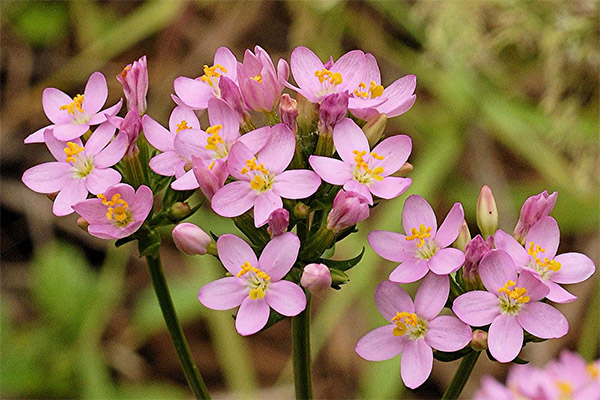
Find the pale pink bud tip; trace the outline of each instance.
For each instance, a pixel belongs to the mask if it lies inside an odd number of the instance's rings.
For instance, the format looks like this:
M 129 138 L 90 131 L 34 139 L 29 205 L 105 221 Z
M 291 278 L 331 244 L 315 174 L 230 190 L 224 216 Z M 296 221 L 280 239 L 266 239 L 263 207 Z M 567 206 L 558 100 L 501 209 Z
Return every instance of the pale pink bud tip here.
M 488 333 L 482 330 L 478 329 L 475 329 L 472 334 L 472 338 L 470 344 L 472 348 L 476 351 L 482 351 L 487 349 L 488 347 L 487 341 L 488 339 Z
M 547 191 L 545 191 L 534 196 L 529 197 L 524 203 L 521 209 L 520 216 L 514 231 L 515 238 L 522 242 L 525 238 L 531 227 L 539 220 L 549 215 L 553 208 L 556 202 L 558 194 L 556 191 L 549 195 Z
M 268 231 L 272 238 L 286 232 L 289 224 L 289 213 L 286 209 L 280 208 L 272 212 L 269 217 L 268 224 Z
M 129 110 L 136 108 L 141 116 L 145 113 L 147 106 L 146 97 L 148 89 L 148 73 L 146 59 L 145 55 L 138 60 L 126 66 L 123 70 L 116 78 L 122 84 L 125 96 L 127 100 Z
M 297 132 L 297 118 L 299 114 L 298 105 L 297 101 L 293 99 L 287 94 L 282 94 L 279 106 L 279 110 L 281 122 L 287 125 L 292 131 Z
M 344 229 L 352 226 L 369 217 L 369 208 L 367 199 L 357 193 L 349 191 L 347 192 L 342 189 L 337 194 L 333 202 L 333 207 L 327 218 L 327 229 L 337 233 Z
M 322 264 L 313 263 L 305 266 L 303 272 L 300 282 L 302 286 L 306 288 L 309 292 L 313 294 L 321 291 L 326 289 L 331 286 L 332 282 L 330 271 L 326 265 Z
M 498 227 L 498 213 L 494 196 L 491 189 L 486 184 L 481 189 L 477 204 L 477 211 L 476 215 L 477 219 L 477 224 L 484 238 L 494 234 Z
M 212 240 L 209 235 L 196 225 L 189 223 L 181 223 L 174 227 L 172 234 L 173 239 L 177 248 L 186 255 L 204 255 L 207 251 L 207 247 L 211 242 Z
M 78 227 L 87 232 L 87 230 L 89 226 L 90 225 L 88 221 L 82 217 L 79 217 L 76 222 Z

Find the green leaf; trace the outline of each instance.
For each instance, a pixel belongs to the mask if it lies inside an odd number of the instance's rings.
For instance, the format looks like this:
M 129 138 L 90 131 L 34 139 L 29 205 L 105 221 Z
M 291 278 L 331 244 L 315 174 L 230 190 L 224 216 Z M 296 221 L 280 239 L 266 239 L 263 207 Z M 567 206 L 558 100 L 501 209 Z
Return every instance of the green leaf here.
M 359 255 L 353 258 L 345 260 L 341 260 L 321 259 L 320 262 L 326 265 L 330 268 L 333 268 L 342 271 L 346 271 L 350 269 L 356 265 L 360 262 L 363 256 L 365 251 L 365 247 L 363 246 L 362 250 Z

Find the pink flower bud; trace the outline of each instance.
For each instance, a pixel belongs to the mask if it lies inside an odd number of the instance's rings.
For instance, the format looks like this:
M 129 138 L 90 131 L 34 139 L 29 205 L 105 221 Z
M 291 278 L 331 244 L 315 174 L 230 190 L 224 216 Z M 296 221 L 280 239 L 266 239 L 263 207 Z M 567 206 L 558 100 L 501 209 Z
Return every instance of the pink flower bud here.
M 126 66 L 123 70 L 116 78 L 122 84 L 125 96 L 128 103 L 128 110 L 137 108 L 139 115 L 143 115 L 147 108 L 146 96 L 148 89 L 148 73 L 145 55 L 138 60 Z
M 488 237 L 488 240 L 484 240 L 481 235 L 477 235 L 465 246 L 465 261 L 463 269 L 463 278 L 466 282 L 475 283 L 480 279 L 477 271 L 479 263 L 483 256 L 493 249 L 493 236 Z
M 520 216 L 514 231 L 514 235 L 517 240 L 522 243 L 525 239 L 530 228 L 539 220 L 549 215 L 555 205 L 558 194 L 556 191 L 549 195 L 547 191 L 544 191 L 537 195 L 529 197 L 524 203 L 521 209 Z
M 327 132 L 331 132 L 336 124 L 338 122 L 346 116 L 349 96 L 345 91 L 341 93 L 333 93 L 324 98 L 319 109 L 319 131 L 322 133 Z
M 322 264 L 313 263 L 305 266 L 303 272 L 300 282 L 302 286 L 306 288 L 309 292 L 313 294 L 321 291 L 326 289 L 331 286 L 332 282 L 331 275 L 329 269 L 326 265 Z
M 463 223 L 459 232 L 459 234 L 453 245 L 454 245 L 454 247 L 459 249 L 463 251 L 464 252 L 466 248 L 466 247 L 471 240 L 471 236 L 467 222 L 463 219 Z
M 243 62 L 238 65 L 238 80 L 241 93 L 247 107 L 255 111 L 270 112 L 273 108 L 280 95 L 283 88 L 283 84 L 280 80 L 274 65 L 268 53 L 260 47 L 256 45 L 254 53 L 250 50 L 246 50 Z M 285 67 L 281 66 L 280 72 L 285 74 Z M 288 80 L 286 75 L 285 79 L 282 77 L 283 80 Z
M 470 343 L 471 347 L 476 351 L 482 351 L 487 349 L 488 347 L 487 341 L 488 339 L 488 333 L 484 331 L 479 329 L 475 329 L 472 334 L 472 339 Z
M 281 122 L 287 125 L 293 132 L 297 133 L 297 118 L 299 114 L 298 106 L 297 101 L 293 99 L 287 94 L 283 94 L 280 99 L 279 110 Z
M 357 193 L 341 189 L 337 194 L 333 202 L 333 208 L 329 213 L 327 219 L 327 229 L 337 233 L 344 229 L 352 226 L 369 217 L 369 208 L 367 199 Z
M 289 213 L 285 208 L 280 208 L 273 211 L 270 215 L 268 221 L 268 227 L 267 229 L 272 238 L 286 232 L 289 224 Z
M 484 185 L 481 190 L 478 198 L 476 215 L 477 219 L 477 224 L 482 234 L 486 238 L 495 233 L 498 227 L 498 213 L 494 196 L 491 189 L 486 185 Z
M 185 254 L 190 255 L 204 255 L 207 251 L 207 247 L 212 241 L 211 237 L 196 225 L 189 223 L 182 223 L 175 226 L 172 232 L 172 236 L 175 244 L 178 249 Z
M 223 100 L 229 104 L 238 114 L 241 122 L 243 122 L 246 116 L 250 117 L 244 104 L 239 87 L 237 85 L 234 81 L 229 78 L 225 76 L 221 76 L 219 80 L 219 88 L 221 92 L 221 96 Z
M 139 150 L 137 146 L 137 141 L 139 137 L 140 133 L 142 129 L 142 124 L 139 112 L 136 108 L 132 108 L 127 114 L 120 124 L 120 131 L 126 133 L 128 140 L 128 147 L 126 152 L 126 156 L 133 157 Z
M 87 230 L 89 226 L 90 225 L 88 221 L 82 217 L 78 217 L 77 221 L 76 222 L 78 227 L 87 232 Z

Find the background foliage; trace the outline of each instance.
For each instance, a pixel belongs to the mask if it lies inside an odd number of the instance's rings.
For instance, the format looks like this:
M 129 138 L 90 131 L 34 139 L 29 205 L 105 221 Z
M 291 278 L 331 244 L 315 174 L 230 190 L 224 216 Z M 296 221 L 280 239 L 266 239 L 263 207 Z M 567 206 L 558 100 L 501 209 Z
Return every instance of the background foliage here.
M 51 158 L 43 145 L 22 145 L 25 136 L 47 123 L 41 107 L 41 91 L 51 85 L 72 94 L 81 92 L 88 76 L 98 69 L 108 77 L 110 105 L 122 95 L 115 76 L 125 65 L 147 53 L 150 72 L 149 114 L 164 124 L 174 104 L 170 98 L 173 79 L 181 75 L 197 77 L 219 46 L 228 46 L 241 60 L 244 49 L 259 44 L 275 58 L 287 57 L 296 45 L 310 46 L 323 60 L 358 47 L 375 55 L 382 70 L 384 85 L 409 72 L 418 75 L 417 102 L 408 113 L 389 122 L 387 134 L 406 133 L 414 139 L 412 186 L 408 193 L 373 210 L 373 217 L 339 247 L 340 256 L 355 256 L 366 243 L 366 233 L 373 229 L 399 230 L 400 209 L 407 194 L 420 193 L 444 216 L 454 202 L 461 201 L 473 227 L 477 193 L 483 184 L 489 184 L 497 197 L 501 228 L 512 232 L 522 201 L 544 189 L 560 192 L 554 215 L 561 228 L 561 249 L 587 253 L 599 264 L 600 195 L 598 114 L 600 11 L 597 1 L 418 1 L 194 1 L 64 1 L 3 1 L 1 5 L 2 219 L 1 342 L 0 387 L 3 397 L 174 398 L 189 396 L 163 323 L 145 268 L 131 247 L 117 249 L 77 229 L 74 216 L 56 219 L 45 196 L 28 191 L 19 181 L 24 169 Z M 168 280 L 195 357 L 211 391 L 226 397 L 291 397 L 293 393 L 290 360 L 289 322 L 284 322 L 254 337 L 241 339 L 234 331 L 230 312 L 206 311 L 196 299 L 198 289 L 221 272 L 212 258 L 184 258 L 174 250 L 166 230 L 164 252 Z M 437 363 L 430 381 L 414 393 L 402 392 L 398 359 L 369 364 L 352 351 L 358 338 L 383 321 L 374 308 L 373 289 L 393 268 L 368 248 L 361 264 L 350 272 L 351 282 L 339 292 L 324 294 L 315 299 L 313 349 L 316 396 L 332 398 L 400 396 L 426 398 L 440 395 L 457 365 Z M 578 349 L 588 360 L 598 356 L 599 290 L 597 274 L 589 282 L 571 287 L 580 300 L 560 307 L 571 323 L 570 333 L 563 339 L 527 346 L 524 357 L 540 365 L 565 348 Z M 235 231 L 205 208 L 194 219 L 200 226 L 218 233 Z M 507 368 L 482 359 L 464 397 L 469 397 L 482 374 L 505 375 Z

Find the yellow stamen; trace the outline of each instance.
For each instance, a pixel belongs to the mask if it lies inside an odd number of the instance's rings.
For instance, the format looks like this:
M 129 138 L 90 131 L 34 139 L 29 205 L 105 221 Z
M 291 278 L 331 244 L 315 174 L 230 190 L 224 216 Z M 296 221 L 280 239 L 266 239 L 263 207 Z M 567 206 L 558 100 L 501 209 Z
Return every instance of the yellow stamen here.
M 516 283 L 510 279 L 503 287 L 497 290 L 501 293 L 505 293 L 509 298 L 517 301 L 520 303 L 527 303 L 530 301 L 530 297 L 526 296 L 527 290 L 524 288 L 515 287 Z M 510 289 L 514 286 L 514 289 Z
M 402 336 L 407 332 L 408 325 L 412 325 L 413 327 L 417 327 L 418 323 L 418 317 L 415 313 L 401 312 L 397 312 L 396 316 L 393 317 L 392 320 L 396 325 L 392 332 L 394 336 Z
M 262 83 L 262 76 L 263 75 L 259 74 L 256 76 L 250 78 L 260 83 Z
M 104 205 L 109 206 L 106 214 L 107 220 L 113 220 L 113 217 L 118 223 L 122 223 L 126 224 L 129 223 L 130 215 L 128 211 L 129 206 L 127 202 L 123 199 L 122 199 L 120 194 L 116 192 L 109 201 L 104 194 L 98 194 L 97 197 L 101 199 Z
M 85 148 L 81 147 L 77 144 L 73 142 L 67 142 L 67 147 L 64 148 L 64 151 L 67 157 L 66 156 L 66 161 L 68 162 L 75 163 L 77 160 L 74 156 L 78 155 L 81 152 L 85 150 Z
M 189 127 L 186 120 L 183 120 L 178 124 L 175 125 L 177 126 L 176 133 L 178 133 L 183 130 L 190 129 L 191 129 L 190 125 Z
M 587 372 L 593 379 L 597 379 L 600 374 L 600 372 L 598 366 L 593 363 L 589 363 L 587 367 Z
M 330 84 L 335 86 L 341 84 L 343 80 L 342 77 L 341 73 L 338 72 L 334 73 L 333 72 L 325 68 L 319 71 L 315 71 L 315 75 L 319 80 L 320 84 L 324 82 L 329 81 Z
M 543 260 L 538 257 L 538 253 L 544 253 L 546 250 L 540 247 L 539 245 L 537 246 L 532 242 L 530 242 L 530 246 L 527 251 L 530 256 L 532 256 L 535 262 L 540 268 L 542 273 L 544 272 L 551 271 L 555 272 L 561 270 L 561 263 L 555 260 L 550 260 L 546 257 L 543 258 Z
M 120 75 L 121 75 L 122 78 L 125 78 L 128 72 L 131 68 L 130 66 L 126 66 L 122 71 Z
M 555 384 L 561 394 L 561 398 L 570 398 L 573 392 L 573 387 L 569 382 L 563 381 L 556 381 Z
M 261 177 L 259 175 L 255 175 L 251 181 L 250 180 L 250 185 L 252 189 L 259 191 L 265 186 L 265 180 Z
M 220 124 L 217 125 L 213 125 L 206 129 L 206 132 L 210 135 L 207 139 L 207 145 L 204 147 L 208 150 L 217 150 L 217 145 L 220 143 L 224 143 L 223 138 L 219 135 L 219 131 L 224 127 Z
M 212 87 L 215 87 L 215 79 L 220 78 L 222 73 L 227 73 L 227 71 L 221 64 L 217 64 L 209 68 L 209 66 L 205 64 L 203 68 L 204 70 L 204 75 L 200 79 L 201 81 L 206 83 Z M 217 72 L 220 70 L 222 72 Z
M 424 239 L 431 237 L 431 232 L 432 228 L 431 227 L 427 227 L 426 228 L 424 224 L 421 224 L 418 231 L 414 226 L 411 230 L 411 234 L 410 236 L 406 236 L 406 240 L 417 240 L 417 247 L 419 248 L 423 246 L 424 244 Z
M 382 85 L 378 85 L 375 81 L 371 81 L 368 90 L 367 85 L 363 82 L 359 83 L 358 88 L 354 90 L 354 94 L 358 97 L 365 98 L 363 99 L 370 98 L 375 98 L 381 96 L 383 92 L 384 88 Z
M 63 105 L 58 109 L 61 110 L 67 110 L 68 113 L 74 115 L 76 112 L 83 113 L 82 104 L 84 99 L 84 95 L 78 94 L 73 98 L 73 102 Z
M 371 94 L 371 98 L 375 98 L 381 96 L 382 94 L 384 89 L 382 85 L 378 85 L 375 81 L 371 81 L 369 89 L 369 91 Z

